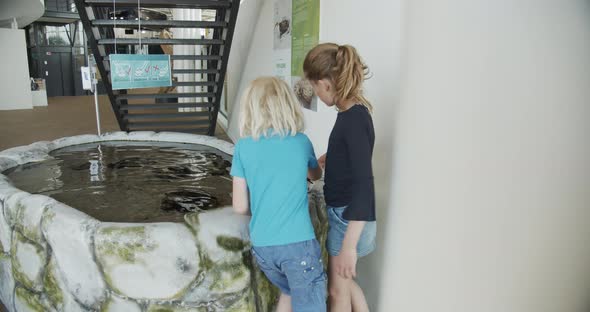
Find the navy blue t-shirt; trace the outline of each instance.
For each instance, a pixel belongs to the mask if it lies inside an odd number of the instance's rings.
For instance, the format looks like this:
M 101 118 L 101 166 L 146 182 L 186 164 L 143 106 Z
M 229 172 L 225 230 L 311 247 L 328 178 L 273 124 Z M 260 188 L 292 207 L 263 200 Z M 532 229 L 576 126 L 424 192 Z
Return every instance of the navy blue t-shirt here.
M 347 220 L 368 221 L 376 221 L 374 181 L 372 167 L 372 158 L 375 136 L 372 118 L 367 108 L 361 105 L 355 105 L 346 111 L 339 112 L 329 139 L 328 151 L 326 156 L 324 193 L 327 205 L 334 207 L 348 206 L 342 217 Z

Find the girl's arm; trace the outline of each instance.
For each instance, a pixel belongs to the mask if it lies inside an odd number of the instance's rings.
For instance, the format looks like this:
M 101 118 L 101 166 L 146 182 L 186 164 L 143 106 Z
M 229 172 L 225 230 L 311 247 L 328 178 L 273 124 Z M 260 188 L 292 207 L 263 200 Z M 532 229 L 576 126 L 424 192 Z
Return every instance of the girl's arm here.
M 250 215 L 249 198 L 249 193 L 246 181 L 244 178 L 233 176 L 233 193 L 232 202 L 234 211 L 239 214 Z
M 357 249 L 357 245 L 366 221 L 349 221 L 348 227 L 338 256 L 335 257 L 334 262 L 337 274 L 347 279 L 356 277 Z
M 336 258 L 336 269 L 339 274 L 345 278 L 350 278 L 356 276 L 356 265 L 357 257 L 356 248 L 363 229 L 366 222 L 375 220 L 374 194 L 374 189 L 372 169 L 372 143 L 374 136 L 370 130 L 372 129 L 371 125 L 364 120 L 358 120 L 354 120 L 349 123 L 351 126 L 347 128 L 346 140 L 348 154 L 352 164 L 352 175 L 353 179 L 352 192 L 352 200 L 343 215 L 344 219 L 349 220 L 348 226 L 339 255 Z
M 366 222 L 367 221 L 349 221 L 348 227 L 342 244 L 342 249 L 353 249 L 356 254 L 357 245 L 364 227 Z

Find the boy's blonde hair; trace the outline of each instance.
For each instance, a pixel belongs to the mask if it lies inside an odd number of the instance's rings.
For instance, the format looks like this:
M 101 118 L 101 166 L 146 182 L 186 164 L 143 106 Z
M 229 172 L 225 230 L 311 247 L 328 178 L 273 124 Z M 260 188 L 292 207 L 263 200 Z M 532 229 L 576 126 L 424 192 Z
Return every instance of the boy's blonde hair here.
M 274 77 L 261 77 L 253 81 L 246 90 L 242 98 L 241 103 L 243 109 L 240 121 L 240 136 L 245 137 L 249 136 L 257 140 L 261 136 L 276 134 L 283 136 L 290 135 L 292 136 L 304 130 L 303 115 L 301 111 L 299 102 L 296 99 L 290 87 L 284 81 Z

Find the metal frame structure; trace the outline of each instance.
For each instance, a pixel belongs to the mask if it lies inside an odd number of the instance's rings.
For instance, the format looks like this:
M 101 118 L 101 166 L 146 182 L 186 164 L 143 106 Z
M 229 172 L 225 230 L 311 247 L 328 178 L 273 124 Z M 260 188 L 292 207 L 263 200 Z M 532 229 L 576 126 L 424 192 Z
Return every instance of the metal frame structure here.
M 216 21 L 143 20 L 109 20 L 109 11 L 113 6 L 113 0 L 74 0 L 88 40 L 89 47 L 95 57 L 97 68 L 121 130 L 127 131 L 142 130 L 187 132 L 214 135 L 221 103 L 225 77 L 240 0 L 141 0 L 141 8 L 165 8 L 216 9 Z M 192 86 L 207 87 L 206 92 L 146 93 L 127 94 L 126 90 L 113 91 L 110 79 L 110 67 L 108 55 L 115 52 L 115 43 L 119 46 L 133 46 L 139 44 L 139 38 L 115 38 L 114 27 L 137 28 L 142 27 L 161 28 L 202 28 L 213 29 L 213 38 L 207 39 L 201 38 L 183 39 L 145 38 L 141 39 L 141 45 L 184 45 L 207 46 L 208 55 L 171 55 L 171 60 L 203 61 L 207 63 L 207 69 L 172 69 L 172 75 L 189 74 L 203 74 L 207 79 L 203 81 L 173 81 L 173 87 L 187 87 Z M 117 9 L 130 9 L 137 8 L 138 0 L 115 0 Z M 208 102 L 167 103 L 179 98 L 206 98 Z M 206 108 L 206 111 L 194 112 L 180 112 L 179 108 Z M 156 103 L 137 103 L 137 100 L 148 100 L 153 99 Z M 159 111 L 172 109 L 176 111 Z

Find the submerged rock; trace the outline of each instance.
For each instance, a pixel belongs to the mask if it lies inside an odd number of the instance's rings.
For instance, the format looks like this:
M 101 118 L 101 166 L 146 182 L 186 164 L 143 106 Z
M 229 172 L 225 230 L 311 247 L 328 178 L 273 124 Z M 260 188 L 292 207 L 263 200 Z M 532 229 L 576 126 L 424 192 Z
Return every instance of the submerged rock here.
M 91 165 L 90 162 L 85 162 L 83 163 L 76 163 L 69 166 L 72 170 L 78 171 L 82 171 L 89 170 Z
M 203 153 L 206 160 L 205 166 L 206 166 L 209 174 L 213 176 L 228 175 L 229 172 L 229 168 L 231 168 L 231 162 L 222 158 L 220 155 L 213 153 Z
M 217 198 L 207 193 L 200 191 L 181 190 L 179 191 L 174 191 L 165 193 L 165 198 L 162 199 L 160 208 L 167 211 L 174 210 L 181 212 L 194 212 L 212 209 L 218 206 Z
M 138 157 L 128 157 L 113 163 L 108 164 L 107 167 L 111 169 L 137 168 L 140 168 L 148 165 L 152 165 L 156 164 L 156 162 L 152 160 L 146 158 Z
M 166 168 L 173 173 L 177 174 L 188 175 L 198 173 L 185 166 L 170 166 Z

